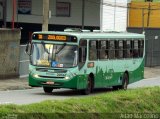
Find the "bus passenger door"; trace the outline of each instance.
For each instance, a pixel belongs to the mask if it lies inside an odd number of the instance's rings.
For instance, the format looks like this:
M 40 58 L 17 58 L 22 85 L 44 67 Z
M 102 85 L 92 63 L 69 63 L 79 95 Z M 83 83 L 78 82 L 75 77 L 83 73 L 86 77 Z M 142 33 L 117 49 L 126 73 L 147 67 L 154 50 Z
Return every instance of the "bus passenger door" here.
M 78 65 L 79 69 L 79 74 L 77 79 L 78 79 L 77 83 L 77 87 L 78 89 L 82 89 L 85 88 L 86 84 L 85 86 L 88 77 L 87 72 L 86 57 L 87 59 L 87 40 L 82 39 L 80 40 L 79 49 L 79 61 Z
M 103 73 L 103 72 L 98 60 L 99 60 L 98 57 L 99 53 L 98 49 L 99 51 L 98 41 L 96 40 L 90 40 L 89 43 L 89 52 L 88 61 L 87 65 L 88 63 L 88 67 L 87 71 L 89 75 L 90 74 L 93 73 L 94 77 L 94 87 L 97 88 L 102 87 L 103 81 L 103 77 L 102 79 Z

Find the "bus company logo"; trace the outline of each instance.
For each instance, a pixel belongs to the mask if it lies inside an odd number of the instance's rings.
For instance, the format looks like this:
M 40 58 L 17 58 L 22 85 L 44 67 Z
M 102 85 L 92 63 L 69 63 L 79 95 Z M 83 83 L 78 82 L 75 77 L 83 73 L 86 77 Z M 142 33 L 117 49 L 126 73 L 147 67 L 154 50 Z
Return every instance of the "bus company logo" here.
M 46 72 L 46 75 L 55 76 L 56 76 L 56 73 L 52 72 Z
M 65 77 L 67 75 L 63 73 L 57 73 L 57 76 L 60 77 Z
M 54 70 L 48 70 L 48 72 L 52 73 L 56 73 L 55 72 Z
M 111 74 L 110 76 L 106 76 L 106 78 L 104 79 L 108 80 L 112 79 L 113 75 Z
M 107 73 L 109 74 L 107 75 L 106 75 L 105 79 L 107 80 L 111 80 L 113 77 L 114 70 L 113 69 L 109 69 Z

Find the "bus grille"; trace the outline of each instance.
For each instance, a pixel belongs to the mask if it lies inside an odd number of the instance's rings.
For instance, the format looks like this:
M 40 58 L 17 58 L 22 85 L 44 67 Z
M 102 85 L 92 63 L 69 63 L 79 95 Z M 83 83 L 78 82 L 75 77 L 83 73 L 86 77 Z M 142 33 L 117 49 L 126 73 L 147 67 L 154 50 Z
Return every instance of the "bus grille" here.
M 49 70 L 49 72 L 60 73 L 66 73 L 67 71 L 68 70 L 58 69 L 54 69 L 42 68 L 36 68 L 36 71 L 44 72 L 48 72 Z
M 49 76 L 43 76 L 39 75 L 39 77 L 44 78 L 54 78 L 58 79 L 60 78 L 64 78 L 66 77 L 61 77 Z

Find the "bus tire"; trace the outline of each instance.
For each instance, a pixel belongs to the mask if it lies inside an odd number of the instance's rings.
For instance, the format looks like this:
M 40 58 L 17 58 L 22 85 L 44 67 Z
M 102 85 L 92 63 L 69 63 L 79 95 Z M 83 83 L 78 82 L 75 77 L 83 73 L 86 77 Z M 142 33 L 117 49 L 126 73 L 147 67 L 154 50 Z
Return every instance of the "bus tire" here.
M 53 89 L 52 87 L 43 87 L 44 92 L 47 93 L 52 93 Z
M 112 89 L 115 91 L 121 89 L 122 86 L 120 85 L 116 86 L 112 86 Z
M 121 89 L 127 90 L 127 89 L 129 82 L 129 77 L 127 73 L 124 73 L 122 81 L 122 85 Z
M 83 90 L 82 89 L 82 94 L 87 95 L 91 93 L 92 89 L 92 81 L 91 77 L 88 77 L 86 88 Z

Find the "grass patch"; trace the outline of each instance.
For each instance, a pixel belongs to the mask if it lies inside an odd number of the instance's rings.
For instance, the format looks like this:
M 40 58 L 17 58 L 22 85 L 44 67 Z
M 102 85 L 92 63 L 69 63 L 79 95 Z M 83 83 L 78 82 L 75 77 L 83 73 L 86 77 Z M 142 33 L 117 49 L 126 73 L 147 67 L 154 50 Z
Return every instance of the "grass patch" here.
M 62 118 L 82 118 L 82 119 L 87 117 L 92 118 L 102 118 L 118 116 L 122 116 L 121 113 L 126 113 L 130 114 L 137 113 L 160 113 L 160 87 L 155 87 L 151 88 L 147 88 L 131 89 L 126 91 L 120 90 L 122 91 L 116 91 L 102 94 L 98 94 L 94 96 L 85 97 L 79 98 L 74 98 L 63 100 L 64 101 L 52 100 L 44 101 L 40 103 L 38 103 L 27 105 L 20 105 L 22 106 L 14 105 L 1 105 L 0 108 L 0 117 L 9 116 L 18 116 L 19 119 L 45 119 Z

